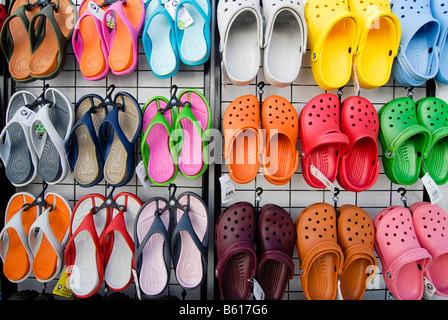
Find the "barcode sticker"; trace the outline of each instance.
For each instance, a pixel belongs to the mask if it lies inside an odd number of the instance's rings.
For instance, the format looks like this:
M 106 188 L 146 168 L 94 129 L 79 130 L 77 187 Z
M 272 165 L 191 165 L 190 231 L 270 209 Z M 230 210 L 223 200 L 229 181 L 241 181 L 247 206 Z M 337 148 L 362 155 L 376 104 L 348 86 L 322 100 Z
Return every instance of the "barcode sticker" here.
M 334 193 L 334 184 L 321 172 L 313 165 L 311 165 L 310 171 L 313 176 L 315 177 L 324 184 L 327 188 L 331 190 L 332 193 Z
M 436 203 L 442 199 L 442 194 L 439 188 L 432 178 L 429 174 L 428 171 L 421 179 L 430 198 L 431 205 Z
M 225 174 L 219 178 L 221 187 L 221 195 L 222 203 L 225 203 L 229 201 L 234 198 L 235 193 L 235 189 L 233 184 L 230 178 L 229 174 Z

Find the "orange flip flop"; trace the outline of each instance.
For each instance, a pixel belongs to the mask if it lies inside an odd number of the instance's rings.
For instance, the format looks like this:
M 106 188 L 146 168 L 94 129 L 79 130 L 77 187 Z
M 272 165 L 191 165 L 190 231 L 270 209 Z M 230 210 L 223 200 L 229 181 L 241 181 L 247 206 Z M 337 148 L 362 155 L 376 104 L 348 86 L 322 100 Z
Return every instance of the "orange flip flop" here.
M 74 20 L 74 16 L 73 3 L 69 0 L 54 0 L 32 17 L 30 21 L 30 26 L 36 26 L 36 23 L 40 23 L 42 18 L 45 23 L 43 30 L 31 31 L 30 29 L 29 35 L 32 55 L 29 64 L 30 73 L 33 78 L 42 79 L 48 79 L 53 78 L 58 75 L 64 66 L 66 54 L 66 48 L 73 32 Z
M 296 148 L 298 136 L 298 115 L 295 109 L 288 100 L 280 96 L 273 95 L 268 97 L 263 101 L 261 127 L 266 130 L 266 146 L 262 154 L 262 168 L 266 179 L 273 184 L 280 185 L 288 183 L 295 172 L 299 164 L 299 152 Z
M 225 142 L 224 151 L 224 158 L 227 159 L 230 177 L 236 182 L 242 184 L 250 182 L 256 177 L 259 167 L 259 156 L 261 153 L 261 138 L 259 135 L 260 124 L 259 103 L 257 99 L 254 95 L 245 95 L 236 99 L 229 105 L 225 111 L 223 119 L 223 126 Z
M 14 79 L 19 82 L 24 82 L 32 80 L 29 68 L 29 62 L 31 58 L 31 50 L 28 35 L 29 25 L 29 21 L 40 9 L 39 5 L 27 10 L 25 8 L 28 3 L 32 4 L 36 1 L 18 0 L 12 3 L 9 9 L 8 17 L 5 21 L 0 36 L 0 43 L 8 63 L 9 72 Z
M 128 0 L 124 1 L 118 1 L 114 3 L 105 11 L 102 22 L 103 35 L 109 52 L 109 65 L 113 74 L 120 75 L 128 73 L 135 69 L 138 59 L 138 35 L 143 25 L 145 13 L 144 6 L 142 0 Z
M 25 204 L 31 204 L 34 200 L 34 196 L 28 193 L 23 192 L 14 194 L 10 199 L 6 209 L 5 221 L 5 225 L 0 234 L 0 256 L 3 262 L 3 272 L 7 279 L 14 283 L 20 282 L 26 279 L 31 272 L 33 260 L 33 256 L 28 244 L 28 233 L 31 226 L 37 218 L 39 214 L 39 206 L 34 206 L 26 209 Z
M 359 207 L 352 205 L 344 205 L 339 208 L 338 213 L 337 227 L 338 233 L 338 242 L 344 253 L 344 263 L 340 277 L 340 283 L 341 293 L 344 300 L 361 300 L 365 293 L 367 278 L 374 272 L 377 265 L 377 261 L 373 251 L 374 241 L 374 227 L 373 222 L 369 214 Z
M 69 232 L 70 220 L 72 211 L 70 206 L 66 199 L 59 195 L 54 193 L 48 193 L 45 198 L 47 208 L 37 219 L 30 228 L 28 236 L 29 245 L 34 257 L 32 268 L 33 273 L 38 280 L 42 282 L 47 282 L 53 279 L 59 275 L 64 265 L 64 246 L 68 240 L 69 236 Z
M 335 300 L 337 293 L 337 287 L 338 277 L 342 269 L 344 257 L 341 248 L 337 242 L 336 215 L 334 207 L 329 204 L 323 203 L 317 203 L 306 208 L 300 213 L 296 220 L 296 231 L 297 237 L 296 244 L 300 266 L 299 273 L 303 291 L 308 300 Z

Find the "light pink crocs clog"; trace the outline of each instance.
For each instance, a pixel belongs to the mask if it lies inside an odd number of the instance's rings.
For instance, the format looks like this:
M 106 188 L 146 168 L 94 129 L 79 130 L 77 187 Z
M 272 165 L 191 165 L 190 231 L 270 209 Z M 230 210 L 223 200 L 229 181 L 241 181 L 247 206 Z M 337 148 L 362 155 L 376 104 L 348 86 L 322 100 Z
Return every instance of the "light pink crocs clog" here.
M 422 298 L 423 292 L 423 275 L 431 261 L 431 256 L 426 249 L 422 248 L 417 238 L 409 209 L 399 206 L 392 206 L 381 211 L 374 219 L 375 235 L 375 241 L 374 245 L 382 264 L 382 271 L 385 282 L 388 288 L 394 297 L 400 300 L 418 300 Z
M 421 246 L 427 250 L 432 255 L 432 260 L 425 274 L 426 278 L 434 285 L 437 290 L 434 294 L 446 297 L 448 296 L 448 213 L 443 209 L 437 205 L 426 202 L 420 202 L 414 204 L 410 207 L 413 217 L 414 228 Z

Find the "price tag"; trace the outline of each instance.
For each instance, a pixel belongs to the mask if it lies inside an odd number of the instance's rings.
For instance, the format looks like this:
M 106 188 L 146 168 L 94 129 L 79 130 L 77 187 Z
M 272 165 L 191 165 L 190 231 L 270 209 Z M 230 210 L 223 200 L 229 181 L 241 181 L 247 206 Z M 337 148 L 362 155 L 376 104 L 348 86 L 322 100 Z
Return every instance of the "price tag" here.
M 107 16 L 106 17 L 106 24 L 108 27 L 108 28 L 113 30 L 115 27 L 116 22 L 114 14 L 114 12 L 109 12 Z
M 334 193 L 334 184 L 321 172 L 313 165 L 311 165 L 310 171 L 313 176 L 315 177 L 324 184 L 327 188 L 331 190 L 332 193 Z
M 136 174 L 140 182 L 146 191 L 149 191 L 151 185 L 150 184 L 149 177 L 147 176 L 143 161 L 140 161 L 137 166 L 135 172 L 136 170 Z
M 68 277 L 66 270 L 64 270 L 61 275 L 61 276 L 54 289 L 53 290 L 53 294 L 68 298 L 72 297 L 73 292 L 69 286 L 67 281 Z
M 221 195 L 222 203 L 225 203 L 229 201 L 234 198 L 235 193 L 235 189 L 233 184 L 230 178 L 229 174 L 225 174 L 219 178 L 221 187 Z
M 177 24 L 180 30 L 184 30 L 194 22 L 193 19 L 186 8 L 182 5 L 179 8 L 177 14 L 177 21 L 176 18 L 176 10 L 178 5 L 180 1 L 176 0 L 169 0 L 171 1 L 167 1 L 164 5 L 165 9 L 167 10 L 171 17 Z
M 442 194 L 440 190 L 437 185 L 429 174 L 430 173 L 426 173 L 421 179 L 430 198 L 431 205 L 436 203 L 442 199 Z

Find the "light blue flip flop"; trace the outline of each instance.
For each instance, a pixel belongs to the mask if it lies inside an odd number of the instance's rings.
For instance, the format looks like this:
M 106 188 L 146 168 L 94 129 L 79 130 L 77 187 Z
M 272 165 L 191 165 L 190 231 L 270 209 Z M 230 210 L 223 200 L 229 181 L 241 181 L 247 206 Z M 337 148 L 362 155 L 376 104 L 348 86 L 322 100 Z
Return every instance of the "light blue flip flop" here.
M 209 0 L 183 0 L 177 5 L 175 14 L 176 26 L 175 26 L 177 42 L 180 58 L 183 63 L 187 65 L 199 65 L 204 63 L 209 59 L 210 53 L 210 4 Z M 191 17 L 194 22 L 186 27 L 182 24 L 179 13 L 184 9 L 185 9 Z
M 142 41 L 144 50 L 150 67 L 155 76 L 162 79 L 170 77 L 177 73 L 180 64 L 178 51 L 176 42 L 175 29 L 174 23 L 171 17 L 159 0 L 147 0 L 145 7 L 145 19 L 142 36 Z
M 440 32 L 437 44 L 439 56 L 439 68 L 438 72 L 436 76 L 436 80 L 444 84 L 448 84 L 448 45 L 447 41 L 448 33 L 448 1 L 444 0 L 431 0 L 431 11 L 434 17 L 439 21 L 440 25 Z
M 391 10 L 398 18 L 400 22 L 402 32 L 399 50 L 392 69 L 392 73 L 397 83 L 405 87 L 416 86 L 420 86 L 428 80 L 435 77 L 439 68 L 439 63 L 437 41 L 440 29 L 440 23 L 431 15 L 430 0 L 421 0 L 417 2 L 402 0 L 394 0 L 391 4 Z

